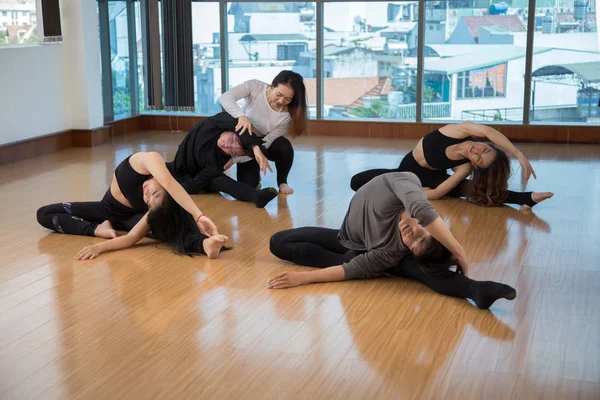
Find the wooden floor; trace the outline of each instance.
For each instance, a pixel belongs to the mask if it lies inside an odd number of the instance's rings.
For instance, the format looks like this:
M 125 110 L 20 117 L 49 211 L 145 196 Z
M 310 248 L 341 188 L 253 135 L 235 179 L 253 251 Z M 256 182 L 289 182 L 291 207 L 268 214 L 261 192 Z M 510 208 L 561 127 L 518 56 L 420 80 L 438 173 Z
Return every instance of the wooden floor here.
M 47 203 L 101 199 L 117 164 L 132 152 L 154 150 L 171 159 L 184 133 L 149 133 L 116 138 L 113 142 L 93 149 L 74 148 L 0 168 L 1 213 L 0 218 L 0 399 L 12 399 L 598 399 L 600 394 L 600 146 L 521 144 L 539 176 L 528 188 L 555 191 L 556 197 L 538 206 L 535 215 L 526 215 L 514 208 L 480 208 L 457 199 L 433 202 L 470 255 L 472 278 L 501 281 L 517 287 L 517 300 L 497 302 L 490 311 L 480 311 L 468 301 L 441 296 L 414 282 L 393 278 L 306 286 L 284 291 L 270 291 L 264 286 L 275 273 L 296 268 L 269 255 L 268 237 L 278 230 L 308 225 L 339 227 L 352 194 L 348 184 L 352 174 L 371 167 L 394 167 L 415 142 L 360 140 L 344 138 L 303 138 L 295 141 L 296 156 L 290 182 L 297 194 L 272 202 L 263 211 L 220 195 L 194 196 L 195 200 L 230 238 L 235 249 L 217 260 L 179 257 L 152 242 L 85 262 L 71 259 L 79 249 L 102 239 L 51 234 L 35 222 L 35 209 Z M 514 163 L 513 188 L 520 189 L 518 164 Z M 263 179 L 263 187 L 275 184 L 273 174 Z

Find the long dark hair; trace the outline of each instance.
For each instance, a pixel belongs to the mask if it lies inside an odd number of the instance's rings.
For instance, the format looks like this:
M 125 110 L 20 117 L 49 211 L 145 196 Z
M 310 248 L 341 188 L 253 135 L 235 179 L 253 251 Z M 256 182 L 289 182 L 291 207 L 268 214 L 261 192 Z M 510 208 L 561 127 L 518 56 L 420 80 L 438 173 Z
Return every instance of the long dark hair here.
M 487 168 L 477 168 L 473 171 L 472 178 L 473 187 L 470 199 L 473 203 L 482 206 L 496 206 L 500 205 L 506 200 L 508 193 L 508 183 L 511 173 L 510 161 L 505 152 L 493 144 L 489 144 L 496 152 L 496 156 L 491 165 Z
M 191 257 L 196 254 L 204 254 L 203 245 L 203 240 L 207 237 L 202 235 L 192 216 L 182 207 L 165 191 L 163 205 L 149 212 L 147 219 L 151 232 L 152 237 L 169 245 L 172 249 L 174 253 Z
M 288 110 L 291 117 L 291 124 L 289 132 L 291 137 L 296 137 L 307 133 L 307 107 L 306 90 L 302 76 L 295 72 L 288 70 L 283 70 L 274 78 L 271 85 L 274 88 L 281 84 L 289 86 L 293 89 L 294 93 L 292 100 L 288 106 Z
M 453 265 L 451 252 L 431 235 L 425 243 L 423 254 L 415 257 L 421 270 L 427 275 L 434 277 L 445 277 L 455 273 L 448 268 Z

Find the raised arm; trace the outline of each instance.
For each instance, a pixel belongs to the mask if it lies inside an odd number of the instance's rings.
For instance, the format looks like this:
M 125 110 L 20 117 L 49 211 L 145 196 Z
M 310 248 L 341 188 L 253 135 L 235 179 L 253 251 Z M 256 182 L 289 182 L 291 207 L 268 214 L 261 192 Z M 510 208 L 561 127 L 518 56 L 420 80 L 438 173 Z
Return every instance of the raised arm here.
M 458 265 L 462 268 L 464 274 L 466 274 L 468 270 L 468 262 L 465 250 L 455 238 L 441 217 L 438 217 L 431 223 L 424 227 L 428 232 L 451 252 L 457 260 Z
M 107 241 L 98 244 L 87 246 L 78 252 L 74 259 L 79 260 L 83 260 L 94 259 L 100 254 L 104 252 L 118 250 L 130 247 L 146 236 L 149 230 L 149 226 L 147 220 L 148 212 L 144 216 L 126 235 L 111 239 Z
M 432 221 L 439 216 L 439 215 L 426 197 L 420 182 L 416 175 L 410 172 L 396 172 L 383 175 L 383 179 L 385 184 L 394 194 L 402 204 L 407 212 L 410 216 L 417 219 L 422 226 L 428 225 Z
M 526 182 L 532 174 L 536 178 L 536 174 L 526 156 L 517 148 L 513 145 L 511 141 L 500 132 L 493 128 L 488 126 L 469 122 L 463 122 L 461 125 L 463 126 L 468 135 L 477 137 L 486 138 L 503 150 L 512 154 L 518 159 L 523 171 L 523 182 Z
M 439 215 L 426 198 L 419 181 L 417 177 L 411 173 L 402 172 L 400 173 L 392 173 L 384 175 L 384 181 L 402 202 L 407 212 L 411 217 L 416 218 L 425 229 L 454 255 L 465 272 L 468 268 L 468 263 L 465 252 L 463 248 L 454 237 Z
M 173 177 L 168 170 L 162 157 L 159 153 L 152 152 L 142 154 L 141 160 L 143 167 L 155 178 L 160 185 L 164 187 L 174 200 L 189 213 L 190 213 L 198 225 L 200 229 L 205 235 L 210 236 L 218 235 L 218 230 L 212 221 L 202 213 L 198 207 L 181 185 Z

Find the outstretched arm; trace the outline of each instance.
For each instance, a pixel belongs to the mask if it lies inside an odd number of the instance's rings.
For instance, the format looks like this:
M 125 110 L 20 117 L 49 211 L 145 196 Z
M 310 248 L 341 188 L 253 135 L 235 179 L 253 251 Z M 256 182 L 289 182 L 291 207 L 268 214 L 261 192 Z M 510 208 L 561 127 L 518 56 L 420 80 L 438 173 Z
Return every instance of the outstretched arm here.
M 447 179 L 439 185 L 434 189 L 429 190 L 425 190 L 425 194 L 428 200 L 433 200 L 440 199 L 457 186 L 463 181 L 471 174 L 472 170 L 471 164 L 467 163 L 468 164 L 463 164 L 456 168 L 455 172 Z
M 173 177 L 168 170 L 162 157 L 159 153 L 153 152 L 145 153 L 141 159 L 143 166 L 172 197 L 175 201 L 189 213 L 190 213 L 198 225 L 200 229 L 205 235 L 210 236 L 218 235 L 218 230 L 212 221 L 204 215 L 181 185 Z
M 374 278 L 382 276 L 386 270 L 396 264 L 398 260 L 391 258 L 383 249 L 373 249 L 357 256 L 340 266 L 334 266 L 312 271 L 290 271 L 282 273 L 270 280 L 267 286 L 273 289 L 281 289 L 314 283 L 341 281 L 345 280 Z
M 81 260 L 94 259 L 100 254 L 104 252 L 118 250 L 130 247 L 132 246 L 144 237 L 149 232 L 149 227 L 147 220 L 148 212 L 144 216 L 126 235 L 115 238 L 109 240 L 95 245 L 87 246 L 80 250 L 74 258 L 77 260 Z
M 537 178 L 535 172 L 530 163 L 523 153 L 513 145 L 511 141 L 502 134 L 502 133 L 491 127 L 470 122 L 465 122 L 461 124 L 469 135 L 477 137 L 486 138 L 502 149 L 514 155 L 519 161 L 523 170 L 523 182 L 526 182 L 533 173 L 534 178 Z
M 312 271 L 289 271 L 279 274 L 270 280 L 266 286 L 270 289 L 284 289 L 307 284 L 329 282 L 341 281 L 345 279 L 345 274 L 342 266 L 334 266 Z

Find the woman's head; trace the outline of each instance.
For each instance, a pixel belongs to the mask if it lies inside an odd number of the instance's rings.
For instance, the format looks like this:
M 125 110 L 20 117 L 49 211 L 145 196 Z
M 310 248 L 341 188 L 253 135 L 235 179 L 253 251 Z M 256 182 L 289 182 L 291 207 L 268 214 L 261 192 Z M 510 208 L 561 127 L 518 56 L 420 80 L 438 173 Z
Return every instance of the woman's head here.
M 490 167 L 494 161 L 497 155 L 497 148 L 494 146 L 489 144 L 478 142 L 467 142 L 468 146 L 466 153 L 467 157 L 475 168 L 481 168 L 485 169 Z
M 416 219 L 408 217 L 406 218 L 402 218 L 399 225 L 400 232 L 403 242 L 414 255 L 419 256 L 425 253 L 430 241 L 435 239 L 420 225 Z
M 419 224 L 416 219 L 404 215 L 400 222 L 399 227 L 403 243 L 407 246 L 413 255 L 415 256 L 424 272 L 433 276 L 442 276 L 450 274 L 449 266 L 451 265 L 452 255 L 450 251 L 446 248 Z
M 508 182 L 511 172 L 510 161 L 505 152 L 491 144 L 486 146 L 490 147 L 495 155 L 495 156 L 486 168 L 474 168 L 472 179 L 473 188 L 470 200 L 479 205 L 486 206 L 493 206 L 502 204 L 506 198 L 508 189 Z
M 144 183 L 142 187 L 143 193 L 143 201 L 147 204 L 149 209 L 152 210 L 161 207 L 164 201 L 166 195 L 168 195 L 167 191 L 154 178 L 150 178 Z
M 292 71 L 287 70 L 283 70 L 274 78 L 271 85 L 272 89 L 270 93 L 269 101 L 277 106 L 281 108 L 287 106 L 291 118 L 290 135 L 293 137 L 299 136 L 306 133 L 307 125 L 307 109 L 306 90 L 303 79 L 301 75 Z
M 163 196 L 161 205 L 150 210 L 147 221 L 150 227 L 152 237 L 169 245 L 175 253 L 190 256 L 203 253 L 202 243 L 205 237 L 200 232 L 192 216 L 182 207 L 165 191 Z
M 236 133 L 229 131 L 224 131 L 220 136 L 217 142 L 218 147 L 226 154 L 232 156 L 242 156 L 246 155 L 246 152 L 242 145 L 238 136 Z

